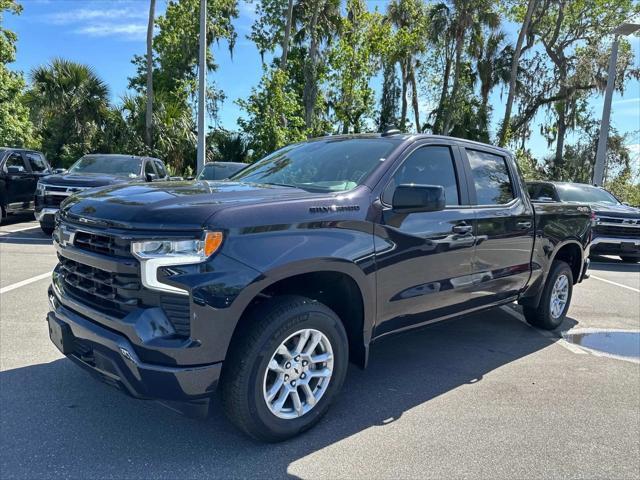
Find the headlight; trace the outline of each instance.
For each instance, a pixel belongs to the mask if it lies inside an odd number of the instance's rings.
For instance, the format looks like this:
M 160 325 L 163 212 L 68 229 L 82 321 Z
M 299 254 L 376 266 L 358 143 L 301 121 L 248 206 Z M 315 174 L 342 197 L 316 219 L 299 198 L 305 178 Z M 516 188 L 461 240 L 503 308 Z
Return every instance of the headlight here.
M 204 239 L 192 240 L 154 240 L 137 242 L 133 242 L 131 248 L 133 255 L 141 259 L 146 259 L 162 257 L 189 257 L 188 262 L 191 263 L 196 257 L 202 260 L 207 258 L 217 251 L 222 243 L 223 235 L 221 232 L 207 232 Z
M 43 184 L 40 181 L 37 183 L 35 195 L 40 196 L 44 196 L 45 192 L 45 185 Z

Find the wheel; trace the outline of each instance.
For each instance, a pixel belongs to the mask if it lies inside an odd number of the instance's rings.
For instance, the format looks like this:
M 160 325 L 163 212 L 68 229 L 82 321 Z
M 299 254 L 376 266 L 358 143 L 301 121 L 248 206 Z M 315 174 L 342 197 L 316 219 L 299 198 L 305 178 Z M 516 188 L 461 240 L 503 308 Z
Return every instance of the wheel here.
M 41 229 L 44 233 L 45 235 L 50 236 L 51 236 L 55 228 L 52 226 L 46 226 L 42 224 L 40 224 Z
M 282 296 L 270 300 L 256 309 L 250 317 L 248 327 L 232 346 L 224 362 L 220 387 L 224 411 L 231 421 L 244 432 L 258 440 L 272 442 L 288 439 L 310 428 L 321 419 L 340 390 L 346 374 L 348 362 L 348 340 L 342 321 L 331 309 L 316 301 L 300 296 Z
M 537 308 L 527 307 L 523 307 L 523 311 L 527 322 L 534 326 L 548 330 L 552 330 L 558 327 L 564 320 L 570 304 L 573 286 L 573 277 L 572 270 L 566 262 L 562 261 L 557 261 L 553 263 L 546 282 L 541 299 Z
M 620 256 L 621 260 L 626 263 L 636 263 L 640 262 L 640 257 L 622 256 Z

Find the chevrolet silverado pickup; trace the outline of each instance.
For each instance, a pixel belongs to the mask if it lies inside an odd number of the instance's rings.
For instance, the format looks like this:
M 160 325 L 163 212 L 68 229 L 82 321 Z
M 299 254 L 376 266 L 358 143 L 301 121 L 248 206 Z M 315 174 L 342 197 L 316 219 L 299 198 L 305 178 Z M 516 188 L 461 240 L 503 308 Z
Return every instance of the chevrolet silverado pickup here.
M 590 245 L 590 253 L 596 255 L 618 255 L 624 263 L 640 263 L 640 209 L 621 202 L 613 195 L 603 188 L 579 183 L 540 181 L 526 183 L 533 201 L 578 203 L 589 206 L 592 210 L 595 224 Z
M 39 222 L 42 230 L 46 235 L 51 235 L 54 229 L 54 217 L 61 204 L 68 196 L 80 191 L 101 186 L 125 183 L 133 181 L 164 181 L 169 179 L 164 163 L 157 158 L 143 157 L 115 154 L 89 154 L 82 157 L 71 166 L 66 172 L 42 178 L 38 183 L 35 193 L 35 217 Z
M 46 316 L 51 340 L 64 355 L 100 379 L 137 398 L 157 400 L 190 416 L 207 414 L 214 391 L 220 391 L 223 409 L 237 427 L 259 440 L 280 441 L 312 427 L 326 412 L 345 381 L 348 361 L 366 367 L 371 343 L 389 334 L 518 301 L 531 325 L 546 329 L 556 329 L 566 316 L 574 286 L 584 278 L 591 220 L 589 207 L 565 204 L 532 204 L 511 153 L 503 149 L 450 137 L 388 133 L 377 135 L 331 136 L 287 146 L 246 168 L 228 180 L 114 185 L 72 195 L 60 208 L 53 237 L 59 260 L 48 292 L 51 312 Z

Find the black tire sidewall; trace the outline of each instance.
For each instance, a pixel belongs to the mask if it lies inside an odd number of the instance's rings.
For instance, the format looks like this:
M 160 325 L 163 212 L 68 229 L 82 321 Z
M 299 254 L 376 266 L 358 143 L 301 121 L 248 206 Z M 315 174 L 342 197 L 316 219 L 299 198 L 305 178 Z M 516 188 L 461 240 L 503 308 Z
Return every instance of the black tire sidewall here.
M 259 346 L 258 353 L 252 363 L 251 373 L 249 377 L 249 412 L 262 426 L 273 440 L 279 440 L 288 438 L 306 430 L 318 422 L 328 409 L 333 400 L 339 391 L 345 378 L 348 365 L 348 343 L 346 334 L 339 318 L 335 314 L 331 315 L 317 308 L 311 303 L 305 308 L 306 312 L 290 312 L 294 315 L 284 315 L 279 319 L 281 325 L 296 317 L 300 320 L 283 332 L 276 327 L 273 335 L 263 335 Z M 311 328 L 321 331 L 328 339 L 332 346 L 334 361 L 332 376 L 326 391 L 315 407 L 300 418 L 292 419 L 281 419 L 272 414 L 265 402 L 263 394 L 263 386 L 264 374 L 271 357 L 280 343 L 295 332 L 307 328 Z
M 573 274 L 571 269 L 567 263 L 560 261 L 554 264 L 550 273 L 548 279 L 538 312 L 541 317 L 544 328 L 552 329 L 556 328 L 562 324 L 566 316 L 572 299 L 573 283 Z M 567 276 L 569 283 L 567 301 L 560 316 L 556 318 L 551 315 L 550 304 L 551 294 L 556 281 L 563 274 Z

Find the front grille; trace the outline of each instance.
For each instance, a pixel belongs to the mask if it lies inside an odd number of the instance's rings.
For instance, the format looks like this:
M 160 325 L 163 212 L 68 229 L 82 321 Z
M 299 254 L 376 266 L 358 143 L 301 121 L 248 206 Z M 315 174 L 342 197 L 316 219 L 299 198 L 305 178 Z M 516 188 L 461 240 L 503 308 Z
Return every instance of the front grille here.
M 107 315 L 117 318 L 123 318 L 136 309 L 160 307 L 174 327 L 177 335 L 188 337 L 190 333 L 190 305 L 188 296 L 162 293 L 149 290 L 143 287 L 140 281 L 139 274 L 118 274 L 93 267 L 59 256 L 60 269 L 64 279 L 65 292 L 75 301 Z
M 640 238 L 640 228 L 636 227 L 629 227 L 613 225 L 597 225 L 595 229 L 596 234 L 607 236 L 611 236 L 627 238 Z
M 69 197 L 67 196 L 55 195 L 47 194 L 44 198 L 44 206 L 47 207 L 59 207 L 62 202 Z
M 128 258 L 132 257 L 130 249 L 130 242 L 107 235 L 98 234 L 89 232 L 77 231 L 74 237 L 74 246 L 83 250 L 101 254 L 119 257 Z

